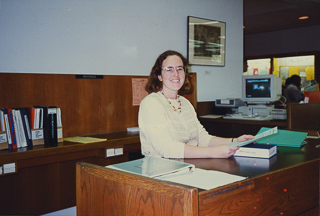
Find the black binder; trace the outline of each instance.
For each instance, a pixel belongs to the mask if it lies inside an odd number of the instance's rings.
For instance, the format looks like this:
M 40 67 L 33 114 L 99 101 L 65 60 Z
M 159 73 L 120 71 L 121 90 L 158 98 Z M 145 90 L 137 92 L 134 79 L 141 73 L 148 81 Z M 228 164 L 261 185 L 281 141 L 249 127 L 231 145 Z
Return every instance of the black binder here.
M 44 142 L 44 146 L 46 147 L 50 147 L 57 146 L 58 142 L 57 133 L 57 108 L 53 106 L 46 106 L 41 108 L 43 108 L 43 124 Z

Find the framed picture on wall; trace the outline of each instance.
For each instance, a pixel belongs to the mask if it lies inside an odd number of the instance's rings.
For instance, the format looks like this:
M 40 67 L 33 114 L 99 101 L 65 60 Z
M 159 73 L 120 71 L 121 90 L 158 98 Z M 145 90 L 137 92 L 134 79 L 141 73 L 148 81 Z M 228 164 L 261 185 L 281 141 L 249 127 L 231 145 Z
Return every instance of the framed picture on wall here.
M 226 23 L 224 22 L 188 16 L 188 55 L 188 60 L 191 65 L 198 65 L 221 66 L 225 66 L 225 52 L 226 30 Z

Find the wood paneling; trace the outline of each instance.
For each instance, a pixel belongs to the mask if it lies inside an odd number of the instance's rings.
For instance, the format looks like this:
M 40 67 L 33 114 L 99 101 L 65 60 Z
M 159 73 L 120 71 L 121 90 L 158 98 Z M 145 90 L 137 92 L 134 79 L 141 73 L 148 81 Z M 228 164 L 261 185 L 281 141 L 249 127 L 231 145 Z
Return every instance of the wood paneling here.
M 56 106 L 61 108 L 62 116 L 63 131 L 64 137 L 99 134 L 121 131 L 125 131 L 127 127 L 133 127 L 138 126 L 138 114 L 139 106 L 132 106 L 132 78 L 147 78 L 147 76 L 128 76 L 104 75 L 102 79 L 76 79 L 75 75 L 55 74 L 34 74 L 12 73 L 0 73 L 0 90 L 1 94 L 0 107 L 5 108 L 40 106 Z M 196 73 L 190 73 L 189 78 L 193 87 L 193 91 L 189 94 L 184 94 L 196 108 L 197 95 L 196 97 Z
M 295 130 L 312 131 L 320 131 L 320 102 L 316 102 L 318 103 L 312 103 L 302 104 L 294 103 L 288 104 L 288 125 L 289 129 Z

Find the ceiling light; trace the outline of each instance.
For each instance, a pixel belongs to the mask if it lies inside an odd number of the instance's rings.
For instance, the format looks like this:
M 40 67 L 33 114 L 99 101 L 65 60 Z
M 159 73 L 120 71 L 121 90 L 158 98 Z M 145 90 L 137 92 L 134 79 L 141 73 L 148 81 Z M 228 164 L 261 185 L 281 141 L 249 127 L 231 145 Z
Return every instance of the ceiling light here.
M 308 16 L 302 16 L 298 18 L 301 20 L 308 19 L 310 17 Z

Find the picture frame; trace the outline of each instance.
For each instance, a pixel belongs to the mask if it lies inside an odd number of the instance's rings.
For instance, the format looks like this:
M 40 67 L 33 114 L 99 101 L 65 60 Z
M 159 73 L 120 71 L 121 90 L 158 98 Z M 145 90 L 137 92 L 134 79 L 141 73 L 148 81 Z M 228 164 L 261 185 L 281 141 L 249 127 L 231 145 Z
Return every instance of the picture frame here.
M 226 23 L 224 22 L 206 19 L 196 17 L 188 16 L 188 45 L 187 54 L 190 65 L 197 65 L 220 66 L 225 66 L 225 58 L 226 36 Z

